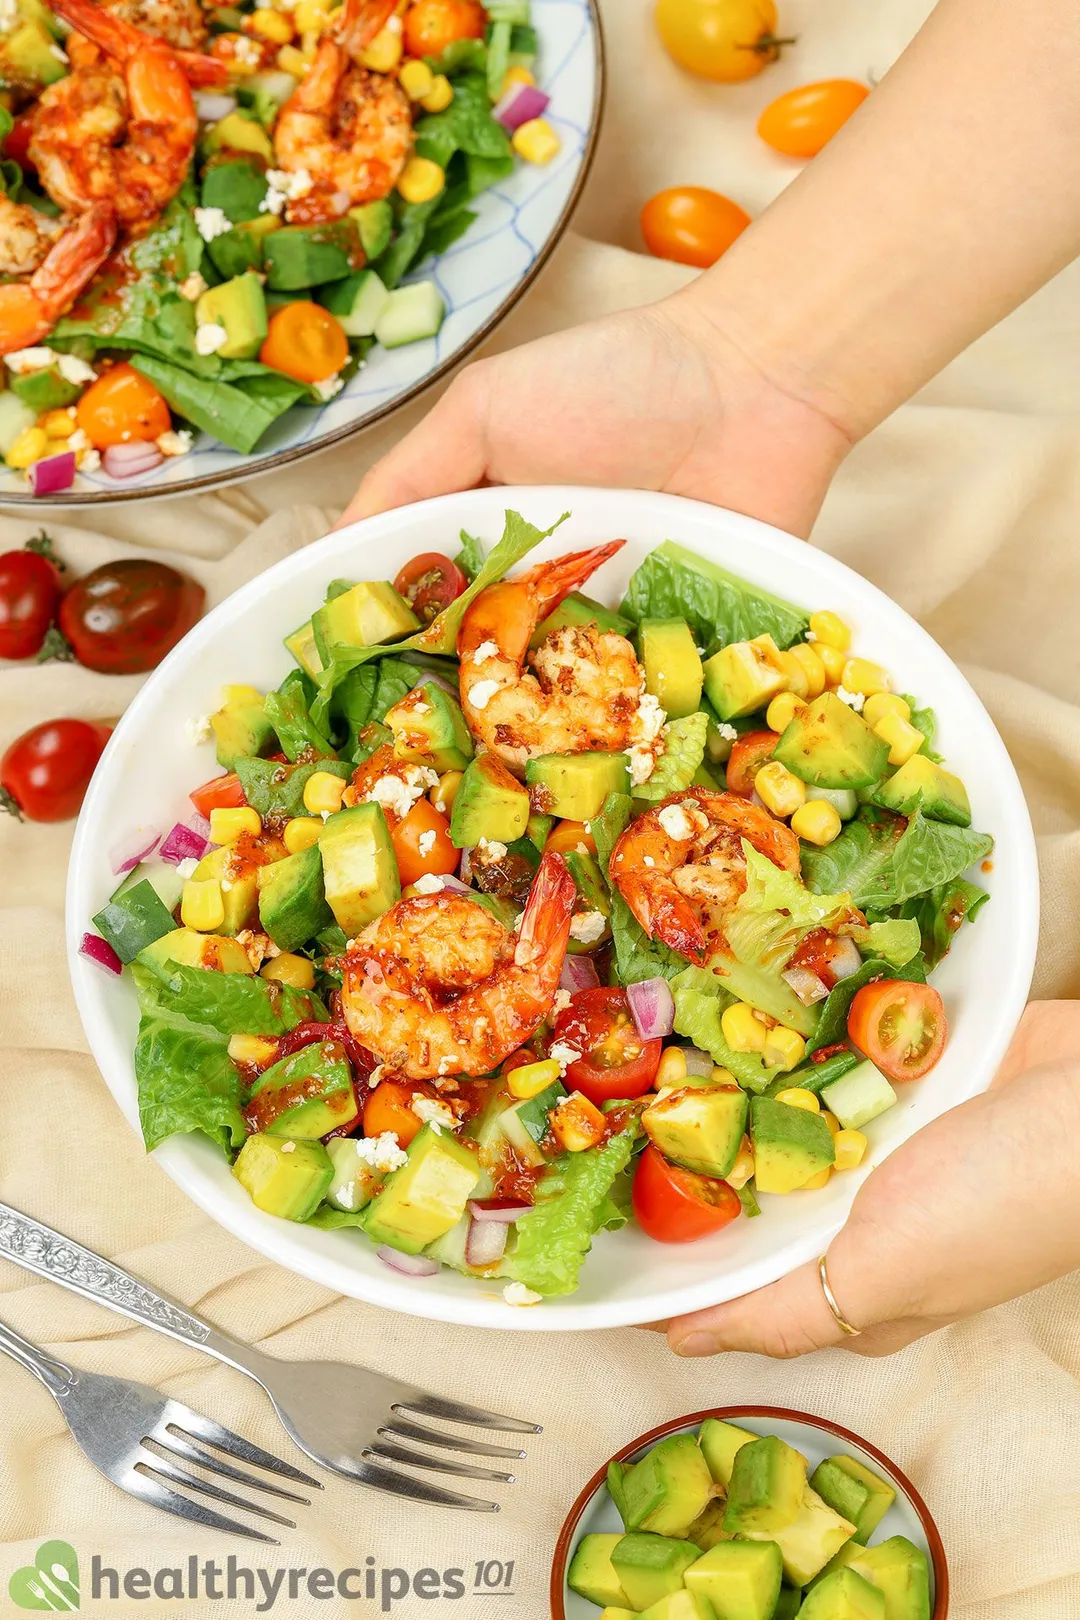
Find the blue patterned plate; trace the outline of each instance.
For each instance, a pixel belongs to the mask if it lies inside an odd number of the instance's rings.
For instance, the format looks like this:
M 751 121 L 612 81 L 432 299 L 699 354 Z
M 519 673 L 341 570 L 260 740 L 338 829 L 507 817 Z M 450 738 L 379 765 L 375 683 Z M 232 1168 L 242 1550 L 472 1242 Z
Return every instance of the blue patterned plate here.
M 406 279 L 435 279 L 445 299 L 448 312 L 439 336 L 390 351 L 376 348 L 340 394 L 322 407 L 294 407 L 275 423 L 252 454 L 243 455 L 200 433 L 190 454 L 168 459 L 149 473 L 118 482 L 101 471 L 79 475 L 71 492 L 44 498 L 31 496 L 24 477 L 0 469 L 0 497 L 7 505 L 78 506 L 205 490 L 284 465 L 367 427 L 411 400 L 452 369 L 489 335 L 531 284 L 565 230 L 588 173 L 598 133 L 603 92 L 603 46 L 596 0 L 532 0 L 532 19 L 540 38 L 538 81 L 552 100 L 546 115 L 563 141 L 560 153 L 546 168 L 520 162 L 511 177 L 476 199 L 478 217 L 466 235 L 439 258 L 427 261 Z

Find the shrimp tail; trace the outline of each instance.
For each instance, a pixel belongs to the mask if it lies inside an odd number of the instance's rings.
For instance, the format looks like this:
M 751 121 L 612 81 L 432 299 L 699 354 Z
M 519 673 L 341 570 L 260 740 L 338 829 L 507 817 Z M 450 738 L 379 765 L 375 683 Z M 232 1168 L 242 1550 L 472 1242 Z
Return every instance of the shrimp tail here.
M 353 58 L 368 45 L 385 27 L 397 8 L 397 0 L 344 0 L 340 13 L 340 19 L 336 33 L 337 40 Z
M 542 563 L 519 577 L 516 582 L 531 585 L 536 595 L 540 618 L 544 618 L 556 609 L 565 597 L 585 583 L 595 571 L 622 549 L 626 542 L 621 538 L 596 547 L 563 556 L 553 561 Z
M 123 19 L 92 0 L 56 0 L 52 8 L 59 17 L 79 33 L 90 40 L 115 61 L 126 62 L 149 37 Z
M 639 874 L 628 874 L 620 879 L 619 889 L 637 921 L 649 936 L 661 942 L 698 965 L 704 964 L 707 947 L 706 936 L 689 899 L 669 884 L 651 883 Z
M 229 67 L 225 61 L 196 51 L 173 47 L 173 53 L 179 62 L 190 85 L 196 88 L 219 88 L 227 85 L 229 78 Z
M 543 857 L 533 882 L 522 919 L 514 955 L 515 967 L 529 968 L 554 955 L 561 960 L 566 951 L 576 894 L 576 886 L 562 857 L 553 851 Z

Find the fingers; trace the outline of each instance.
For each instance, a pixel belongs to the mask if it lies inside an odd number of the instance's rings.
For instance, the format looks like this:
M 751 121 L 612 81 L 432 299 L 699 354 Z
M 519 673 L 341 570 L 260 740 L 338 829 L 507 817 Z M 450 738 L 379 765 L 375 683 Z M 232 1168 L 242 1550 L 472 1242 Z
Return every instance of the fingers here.
M 776 1283 L 741 1298 L 707 1310 L 673 1320 L 668 1327 L 669 1345 L 676 1354 L 687 1357 L 709 1356 L 724 1351 L 747 1351 L 785 1359 L 843 1343 L 846 1337 L 825 1302 L 816 1262 L 810 1262 Z
M 419 500 L 475 487 L 483 481 L 489 456 L 487 367 L 482 362 L 463 371 L 422 422 L 369 471 L 336 527 Z

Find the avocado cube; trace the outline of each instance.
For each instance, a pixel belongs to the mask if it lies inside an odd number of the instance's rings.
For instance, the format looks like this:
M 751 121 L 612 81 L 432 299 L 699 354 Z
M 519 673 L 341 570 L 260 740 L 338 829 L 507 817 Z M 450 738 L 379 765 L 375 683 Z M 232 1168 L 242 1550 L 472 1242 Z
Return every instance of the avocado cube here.
M 313 678 L 323 671 L 324 666 L 316 643 L 312 621 L 310 620 L 284 639 L 284 644 L 296 660 L 303 672 Z
M 254 969 L 246 951 L 235 939 L 215 934 L 203 934 L 184 926 L 163 935 L 141 950 L 136 959 L 164 980 L 168 979 L 167 964 L 171 962 L 177 965 L 229 973 L 254 974 Z
M 686 1589 L 710 1603 L 717 1620 L 772 1620 L 782 1582 L 782 1562 L 779 1548 L 772 1542 L 755 1543 L 727 1541 L 717 1544 L 697 1560 L 684 1574 Z
M 52 84 L 64 76 L 67 70 L 64 60 L 49 30 L 37 19 L 29 18 L 14 27 L 0 46 L 0 79 L 6 87 L 20 89 L 35 89 Z
M 378 199 L 370 203 L 356 206 L 349 210 L 349 215 L 356 223 L 365 257 L 369 262 L 377 259 L 389 244 L 393 227 L 393 207 L 388 199 Z
M 625 1608 L 628 1600 L 619 1578 L 612 1565 L 611 1555 L 623 1536 L 616 1534 L 590 1534 L 582 1538 L 575 1551 L 567 1573 L 567 1583 L 573 1591 L 595 1604 Z
M 852 708 L 832 692 L 825 692 L 797 713 L 782 734 L 772 756 L 810 786 L 831 789 L 854 789 L 873 786 L 887 769 L 889 747 Z
M 805 1111 L 766 1097 L 754 1097 L 750 1104 L 751 1133 L 755 1162 L 755 1184 L 758 1192 L 786 1194 L 795 1191 L 836 1161 L 833 1140 L 823 1115 Z
M 637 1612 L 626 1608 L 608 1605 L 601 1610 L 598 1620 L 637 1620 Z
M 608 1466 L 606 1481 L 608 1492 L 625 1526 L 626 1521 L 624 1481 L 630 1465 L 613 1459 Z
M 267 1213 L 298 1222 L 306 1221 L 321 1203 L 333 1177 L 333 1167 L 325 1148 L 317 1141 L 297 1141 L 263 1135 L 252 1135 L 245 1141 L 232 1168 L 232 1173 L 246 1190 L 257 1207 Z
M 367 1208 L 363 1226 L 373 1241 L 414 1255 L 455 1226 L 465 1212 L 467 1204 L 480 1179 L 480 1163 L 474 1145 L 425 1125 L 409 1146 L 407 1163 L 391 1174 L 381 1192 Z
M 701 1555 L 699 1549 L 691 1543 L 657 1534 L 631 1532 L 620 1539 L 611 1553 L 611 1561 L 631 1606 L 640 1612 L 683 1588 L 683 1574 Z
M 852 1569 L 843 1567 L 828 1575 L 811 1590 L 799 1612 L 800 1620 L 886 1620 L 887 1613 L 885 1599 L 881 1591 Z
M 260 925 L 282 952 L 293 952 L 333 922 L 333 913 L 325 898 L 322 858 L 319 847 L 315 845 L 275 863 L 264 869 L 258 897 Z
M 264 245 L 264 262 L 268 289 L 277 292 L 299 291 L 342 279 L 363 267 L 364 257 L 355 220 L 347 218 L 317 224 L 287 226 L 271 234 Z
M 273 164 L 274 154 L 272 142 L 260 123 L 253 117 L 240 110 L 234 110 L 207 129 L 202 136 L 202 145 L 207 154 L 228 150 L 250 153 L 263 158 L 269 166 Z
M 895 1500 L 896 1491 L 889 1483 L 854 1458 L 841 1455 L 827 1459 L 820 1464 L 811 1478 L 811 1485 L 828 1505 L 856 1526 L 855 1540 L 863 1545 L 867 1542 Z
M 459 703 L 439 686 L 430 683 L 414 688 L 385 714 L 385 723 L 393 733 L 395 756 L 399 759 L 428 765 L 441 774 L 451 770 L 464 770 L 474 753 L 471 735 Z
M 895 1536 L 873 1547 L 863 1547 L 850 1540 L 836 1557 L 837 1566 L 854 1570 L 883 1594 L 885 1620 L 931 1620 L 930 1570 L 926 1555 L 907 1538 Z
M 542 853 L 545 845 L 554 823 L 553 817 L 532 812 L 529 817 L 525 835 L 537 851 Z
M 714 1620 L 714 1611 L 708 1600 L 683 1588 L 668 1595 L 642 1612 L 641 1620 Z
M 686 1532 L 686 1539 L 693 1542 L 703 1553 L 721 1541 L 731 1539 L 723 1527 L 723 1521 L 726 1503 L 722 1497 L 714 1497 Z
M 823 1103 L 839 1120 L 844 1129 L 860 1129 L 896 1104 L 897 1094 L 888 1079 L 867 1059 L 822 1089 L 821 1096 Z
M 82 390 L 79 385 L 68 382 L 56 366 L 52 365 L 21 375 L 12 373 L 9 378 L 10 389 L 36 412 L 41 413 L 69 406 L 78 398 Z
M 800 1610 L 803 1598 L 802 1590 L 785 1584 L 781 1588 L 776 1607 L 774 1611 L 773 1620 L 796 1620 Z
M 741 1447 L 736 1456 L 728 1489 L 724 1528 L 731 1533 L 744 1534 L 757 1531 L 771 1533 L 794 1521 L 800 1512 L 806 1481 L 807 1460 L 796 1450 L 775 1436 L 764 1436 Z
M 299 1140 L 318 1140 L 334 1131 L 350 1127 L 360 1116 L 346 1052 L 337 1040 L 317 1041 L 277 1061 L 260 1075 L 243 1110 L 250 1126 L 272 1137 L 284 1136 Z
M 537 756 L 527 762 L 525 775 L 532 810 L 559 818 L 584 822 L 599 814 L 609 794 L 629 792 L 630 781 L 627 755 L 623 753 L 583 752 L 578 754 Z
M 768 636 L 752 641 L 731 643 L 713 655 L 703 665 L 704 691 L 722 722 L 751 714 L 767 706 L 773 697 L 786 688 L 788 677 L 781 663 L 778 649 Z
M 253 271 L 247 271 L 204 291 L 196 303 L 196 325 L 219 324 L 225 331 L 228 339 L 216 352 L 224 359 L 249 359 L 257 355 L 268 330 L 266 303 L 261 280 Z
M 669 719 L 682 718 L 696 712 L 699 708 L 704 677 L 702 661 L 689 626 L 684 619 L 664 620 L 647 619 L 641 622 L 638 633 L 639 654 L 645 677 L 646 691 L 655 695 Z
M 749 1098 L 738 1086 L 718 1086 L 705 1089 L 686 1087 L 662 1095 L 642 1114 L 642 1124 L 650 1139 L 665 1157 L 682 1166 L 703 1175 L 722 1179 L 733 1168 L 749 1116 Z
M 699 1444 L 714 1481 L 725 1488 L 729 1485 L 736 1455 L 741 1447 L 759 1438 L 757 1434 L 724 1421 L 710 1418 L 705 1420 L 699 1432 Z
M 625 1478 L 624 1489 L 628 1528 L 650 1531 L 662 1536 L 681 1537 L 704 1509 L 713 1494 L 713 1481 L 694 1435 L 678 1434 L 667 1437 L 651 1448 L 642 1459 L 633 1465 Z
M 522 837 L 526 831 L 530 810 L 529 794 L 493 753 L 486 753 L 470 761 L 458 786 L 451 813 L 450 834 L 452 841 L 457 848 L 473 847 L 483 838 L 509 844 Z
M 323 665 L 328 661 L 328 649 L 335 645 L 365 647 L 399 640 L 420 628 L 419 620 L 393 586 L 384 581 L 359 582 L 323 606 L 312 619 L 313 636 Z
M 533 651 L 555 630 L 568 626 L 582 626 L 594 624 L 603 632 L 608 631 L 625 636 L 629 635 L 633 627 L 632 620 L 581 593 L 571 592 L 538 626 L 528 644 Z
M 854 1525 L 832 1509 L 806 1484 L 798 1512 L 794 1520 L 774 1529 L 753 1529 L 739 1532 L 748 1541 L 770 1541 L 779 1548 L 785 1577 L 793 1586 L 807 1586 L 854 1535 Z
M 400 899 L 400 882 L 393 846 L 383 810 L 378 804 L 368 802 L 336 812 L 324 824 L 317 846 L 321 855 L 326 899 L 337 923 L 350 939 Z
M 221 885 L 225 915 L 220 932 L 234 937 L 255 923 L 258 913 L 258 875 L 260 868 L 229 846 L 223 846 L 213 849 L 200 860 L 192 875 L 195 881 L 217 880 Z
M 913 756 L 875 789 L 874 802 L 901 814 L 910 815 L 919 807 L 928 818 L 964 827 L 971 826 L 971 808 L 966 788 L 961 780 L 922 753 Z
M 209 718 L 216 739 L 218 763 L 226 770 L 232 770 L 236 760 L 243 757 L 258 757 L 270 751 L 276 743 L 274 728 L 266 713 L 264 696 L 253 687 L 237 686 L 226 689 L 224 703 Z

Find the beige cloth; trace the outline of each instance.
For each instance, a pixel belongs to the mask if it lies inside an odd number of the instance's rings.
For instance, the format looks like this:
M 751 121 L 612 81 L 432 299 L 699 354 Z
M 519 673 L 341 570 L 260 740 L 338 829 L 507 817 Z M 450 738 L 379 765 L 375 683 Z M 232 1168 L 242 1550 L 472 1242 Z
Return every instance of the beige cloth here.
M 952 1562 L 956 1615 L 964 1620 L 1075 1620 L 1080 1613 L 1080 1285 L 1076 1277 L 879 1362 L 832 1352 L 786 1366 L 743 1355 L 702 1364 L 679 1364 L 659 1339 L 629 1330 L 590 1337 L 509 1337 L 424 1323 L 341 1299 L 264 1261 L 204 1218 L 142 1154 L 90 1060 L 69 992 L 60 929 L 69 829 L 4 824 L 0 829 L 0 1160 L 3 1196 L 108 1253 L 232 1330 L 284 1354 L 353 1357 L 503 1410 L 534 1416 L 546 1425 L 496 1519 L 409 1508 L 335 1480 L 278 1551 L 200 1534 L 125 1500 L 80 1460 L 49 1397 L 6 1360 L 0 1362 L 0 1613 L 8 1614 L 7 1577 L 49 1535 L 74 1542 L 86 1573 L 94 1551 L 111 1567 L 178 1565 L 187 1554 L 275 1565 L 449 1567 L 515 1560 L 513 1599 L 395 1603 L 393 1613 L 541 1620 L 553 1537 L 580 1484 L 618 1445 L 659 1421 L 712 1404 L 753 1401 L 815 1409 L 863 1432 L 910 1470 L 939 1518 Z M 1080 268 L 1075 267 L 954 366 L 853 455 L 831 493 L 814 540 L 876 581 L 921 619 L 970 674 L 1001 729 L 1025 781 L 1040 838 L 1046 884 L 1038 993 L 1075 996 L 1080 988 L 1080 496 Z M 707 182 L 759 209 L 794 172 L 755 141 L 754 115 L 780 89 L 824 74 L 880 75 L 931 7 L 926 0 L 784 0 L 784 26 L 802 37 L 783 64 L 755 83 L 727 91 L 688 81 L 660 53 L 643 0 L 604 0 L 611 75 L 607 130 L 576 230 L 496 342 L 501 345 L 666 291 L 686 274 L 636 255 L 639 203 L 662 183 Z M 213 496 L 91 513 L 51 528 L 76 568 L 115 554 L 120 540 L 184 554 L 216 600 L 259 569 L 321 533 L 373 458 L 415 418 L 416 410 L 301 466 Z M 290 1450 L 254 1385 L 202 1357 L 2 1264 L 0 1317 L 85 1365 L 148 1379 L 280 1451 Z M 29 724 L 59 713 L 117 714 L 136 683 L 55 666 L 2 669 L 0 747 Z M 378 1612 L 374 1604 L 280 1599 L 272 1613 L 327 1616 Z M 255 1613 L 252 1601 L 177 1604 L 197 1619 Z M 89 1612 L 157 1616 L 165 1606 L 130 1599 L 92 1605 Z M 17 544 L 36 526 L 16 516 L 0 520 L 0 543 Z M 327 506 L 290 508 L 317 489 Z

